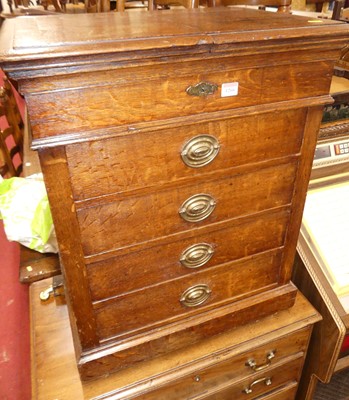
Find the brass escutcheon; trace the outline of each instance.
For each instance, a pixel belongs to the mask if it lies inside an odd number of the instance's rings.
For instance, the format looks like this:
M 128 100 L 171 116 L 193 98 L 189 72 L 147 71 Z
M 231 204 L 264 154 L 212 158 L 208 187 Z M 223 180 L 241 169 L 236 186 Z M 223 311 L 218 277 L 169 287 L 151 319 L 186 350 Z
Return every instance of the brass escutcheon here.
M 217 155 L 220 149 L 220 145 L 218 141 L 214 136 L 208 135 L 202 134 L 204 135 L 199 135 L 189 140 L 183 147 L 181 154 L 182 161 L 188 166 L 194 168 L 198 168 L 206 165 L 213 161 Z
M 179 214 L 185 221 L 192 222 L 198 222 L 203 220 L 207 218 L 215 210 L 216 202 L 212 196 L 207 194 L 196 194 L 184 201 L 179 210 Z
M 204 243 L 198 243 L 200 244 L 195 244 L 189 247 L 183 251 L 180 258 L 180 262 L 184 267 L 189 268 L 198 268 L 206 264 L 211 258 L 214 252 L 213 248 L 210 244 Z
M 210 297 L 211 293 L 211 291 L 209 287 L 205 284 L 200 284 L 193 286 L 185 290 L 180 298 L 180 300 L 181 304 L 187 307 L 195 307 L 203 303 Z
M 214 93 L 218 88 L 218 85 L 207 82 L 200 82 L 193 86 L 189 86 L 186 90 L 187 94 L 191 95 L 192 96 L 198 96 L 200 97 L 207 96 Z

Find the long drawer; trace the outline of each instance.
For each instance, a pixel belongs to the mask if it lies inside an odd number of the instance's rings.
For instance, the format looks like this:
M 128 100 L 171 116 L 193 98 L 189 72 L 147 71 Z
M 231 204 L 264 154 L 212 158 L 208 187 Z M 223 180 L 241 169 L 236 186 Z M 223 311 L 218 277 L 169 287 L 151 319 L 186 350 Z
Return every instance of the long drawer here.
M 214 389 L 212 394 L 204 394 L 193 397 L 188 397 L 188 400 L 234 400 L 259 399 L 264 395 L 269 395 L 273 392 L 281 389 L 286 385 L 298 382 L 304 361 L 302 356 L 299 358 L 281 366 L 280 367 L 272 368 L 264 373 L 259 373 L 253 378 L 246 379 L 238 383 L 229 385 L 225 385 L 225 387 Z
M 154 65 L 147 67 L 120 69 L 115 73 L 111 82 L 106 83 L 102 82 L 100 86 L 79 87 L 74 90 L 47 92 L 27 99 L 31 112 L 32 125 L 37 137 L 55 135 L 58 120 L 61 131 L 69 133 L 83 131 L 89 129 L 100 129 L 161 120 L 178 117 L 189 116 L 251 106 L 324 95 L 328 93 L 333 69 L 332 62 L 313 62 L 278 65 L 263 68 L 254 66 L 239 68 L 235 65 L 236 58 L 227 58 L 184 63 L 170 63 L 166 67 Z M 211 86 L 207 96 L 188 95 L 188 88 L 196 86 L 202 82 Z M 223 84 L 238 84 L 238 95 L 224 96 Z M 316 85 L 311 83 L 314 76 L 318 76 Z M 91 107 L 91 99 L 99 99 Z M 46 107 L 53 102 L 55 107 Z M 202 91 L 200 86 L 197 91 Z
M 114 257 L 87 265 L 87 272 L 90 285 L 92 300 L 99 300 L 118 295 L 184 276 L 238 259 L 275 248 L 283 246 L 290 211 L 286 210 L 269 212 L 256 218 L 250 217 L 231 223 L 227 226 L 214 231 L 206 229 L 203 233 L 195 235 L 191 234 L 184 238 L 168 243 L 162 243 L 153 247 L 147 247 L 137 251 L 118 252 Z
M 294 396 L 294 388 L 297 384 L 300 370 L 304 361 L 304 356 L 308 345 L 310 329 L 303 329 L 275 340 L 262 346 L 254 348 L 225 361 L 216 363 L 211 366 L 198 371 L 189 376 L 178 379 L 163 387 L 133 398 L 140 400 L 153 400 L 157 399 L 178 400 L 197 400 L 202 399 L 213 400 L 252 399 L 263 394 L 276 391 L 284 392 L 288 395 L 279 399 L 290 400 L 295 397 L 287 397 L 291 392 Z M 256 373 L 250 366 L 245 365 L 249 362 L 262 370 Z M 270 378 L 271 384 L 266 385 L 264 378 Z M 246 393 L 245 389 L 251 387 L 251 393 Z M 260 379 L 261 381 L 251 386 L 251 384 Z M 286 386 L 286 390 L 281 388 Z
M 277 286 L 282 253 L 279 249 L 270 252 L 264 253 L 241 260 L 205 270 L 178 279 L 172 280 L 121 296 L 94 303 L 99 336 L 102 339 L 140 329 L 149 329 L 150 325 L 173 321 L 178 318 L 206 311 L 216 306 L 272 288 Z M 155 309 L 157 312 L 148 312 Z
M 225 120 L 213 121 L 147 133 L 137 132 L 131 135 L 91 142 L 72 145 L 66 147 L 68 165 L 71 177 L 73 196 L 77 201 L 103 195 L 128 191 L 190 178 L 214 171 L 291 155 L 299 152 L 302 140 L 302 133 L 306 112 L 304 108 L 249 116 L 241 116 Z
M 293 161 L 239 175 L 224 177 L 211 181 L 204 181 L 176 189 L 161 191 L 138 197 L 126 198 L 99 206 L 79 209 L 77 213 L 81 232 L 82 244 L 85 255 L 90 255 L 139 243 L 146 242 L 156 238 L 187 231 L 203 226 L 289 204 L 293 194 L 293 184 L 297 167 L 297 159 Z

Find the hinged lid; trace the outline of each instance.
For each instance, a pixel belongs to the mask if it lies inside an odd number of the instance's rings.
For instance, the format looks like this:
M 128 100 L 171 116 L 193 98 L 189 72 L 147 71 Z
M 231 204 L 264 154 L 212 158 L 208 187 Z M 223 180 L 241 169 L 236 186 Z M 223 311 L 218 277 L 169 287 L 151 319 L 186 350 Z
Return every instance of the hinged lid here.
M 187 10 L 183 9 L 155 12 L 110 13 L 69 15 L 63 14 L 51 16 L 25 17 L 6 20 L 1 29 L 0 62 L 20 60 L 42 60 L 48 58 L 111 53 L 156 49 L 168 49 L 231 44 L 239 45 L 250 42 L 278 42 L 288 39 L 317 40 L 321 37 L 321 41 L 328 39 L 348 40 L 349 27 L 345 24 L 335 21 L 296 16 L 284 13 L 263 12 L 256 10 L 237 7 L 233 8 L 218 7 L 201 9 Z

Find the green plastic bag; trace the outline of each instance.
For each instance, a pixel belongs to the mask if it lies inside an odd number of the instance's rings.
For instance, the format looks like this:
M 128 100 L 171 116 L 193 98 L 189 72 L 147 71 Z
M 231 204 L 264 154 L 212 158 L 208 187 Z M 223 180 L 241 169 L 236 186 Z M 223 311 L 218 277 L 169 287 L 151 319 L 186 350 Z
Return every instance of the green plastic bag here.
M 58 253 L 57 245 L 52 218 L 42 174 L 38 174 L 27 178 L 16 177 L 8 179 L 2 179 L 0 176 L 0 219 L 3 219 L 5 232 L 9 241 L 16 241 L 29 248 L 43 253 L 50 252 Z

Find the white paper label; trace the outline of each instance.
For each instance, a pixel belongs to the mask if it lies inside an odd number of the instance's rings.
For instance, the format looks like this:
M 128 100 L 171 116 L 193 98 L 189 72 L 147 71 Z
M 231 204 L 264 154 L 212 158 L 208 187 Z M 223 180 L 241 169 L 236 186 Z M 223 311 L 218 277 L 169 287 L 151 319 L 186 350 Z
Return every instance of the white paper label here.
M 227 97 L 234 96 L 238 95 L 238 89 L 239 83 L 237 82 L 231 82 L 229 83 L 224 83 L 222 84 L 221 93 L 221 97 Z

